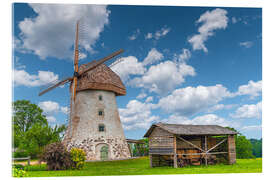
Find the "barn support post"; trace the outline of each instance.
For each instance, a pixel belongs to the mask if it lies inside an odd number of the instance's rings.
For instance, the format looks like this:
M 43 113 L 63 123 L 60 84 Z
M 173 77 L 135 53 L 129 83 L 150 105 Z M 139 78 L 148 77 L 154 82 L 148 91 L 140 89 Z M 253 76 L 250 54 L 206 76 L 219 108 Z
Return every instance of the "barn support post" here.
M 152 160 L 152 154 L 149 154 L 150 164 L 151 169 L 153 167 Z
M 205 154 L 205 164 L 207 167 L 207 153 L 208 155 L 207 150 L 207 136 L 205 136 L 205 148 L 204 146 Z
M 177 161 L 177 141 L 176 143 L 177 139 L 176 141 L 176 136 L 174 136 L 174 142 L 173 140 L 174 144 L 173 142 L 174 148 L 174 155 L 173 160 L 174 164 L 174 168 L 178 168 Z
M 235 147 L 236 149 L 235 144 L 235 139 L 234 135 L 228 135 L 227 139 L 228 137 L 228 163 L 230 164 L 234 164 L 236 161 L 236 154 Z

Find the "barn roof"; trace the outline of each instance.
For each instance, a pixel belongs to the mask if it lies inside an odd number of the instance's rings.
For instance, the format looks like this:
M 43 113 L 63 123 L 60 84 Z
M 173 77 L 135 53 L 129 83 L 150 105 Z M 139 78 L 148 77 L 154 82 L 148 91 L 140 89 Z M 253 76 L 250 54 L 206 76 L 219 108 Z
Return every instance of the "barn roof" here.
M 83 74 L 78 80 L 78 85 L 77 89 L 78 91 L 90 89 L 112 91 L 116 93 L 116 95 L 125 95 L 126 93 L 126 89 L 119 76 L 115 73 L 108 67 L 104 64 L 102 64 Z M 93 66 L 93 65 L 95 61 L 85 64 L 81 65 L 79 68 L 79 72 L 80 72 L 89 67 Z
M 144 136 L 145 137 L 149 137 L 155 127 L 159 127 L 168 132 L 172 134 L 179 135 L 224 135 L 237 134 L 237 132 L 236 132 L 224 127 L 216 125 L 188 125 L 178 124 L 174 124 L 156 123 L 158 124 L 153 124 L 149 129 Z

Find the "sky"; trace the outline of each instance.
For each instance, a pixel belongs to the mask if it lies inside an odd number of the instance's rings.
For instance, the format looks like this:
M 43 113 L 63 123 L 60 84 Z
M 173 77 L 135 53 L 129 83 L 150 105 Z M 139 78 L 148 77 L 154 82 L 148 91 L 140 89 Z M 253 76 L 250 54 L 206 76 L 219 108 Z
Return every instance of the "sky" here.
M 141 139 L 151 124 L 158 122 L 184 124 L 214 124 L 233 127 L 249 138 L 261 138 L 262 133 L 262 13 L 260 8 L 197 7 L 163 6 L 74 5 L 48 4 L 13 4 L 13 101 L 27 99 L 41 107 L 51 126 L 58 124 L 67 124 L 68 114 L 69 94 L 68 85 L 56 89 L 38 97 L 39 90 L 49 82 L 58 80 L 73 75 L 73 48 L 75 33 L 75 24 L 78 19 L 83 19 L 83 36 L 80 40 L 81 59 L 78 64 L 83 64 L 104 57 L 113 52 L 122 48 L 125 52 L 105 64 L 109 65 L 120 58 L 122 60 L 111 68 L 120 76 L 126 87 L 127 94 L 116 98 L 123 127 L 127 138 Z

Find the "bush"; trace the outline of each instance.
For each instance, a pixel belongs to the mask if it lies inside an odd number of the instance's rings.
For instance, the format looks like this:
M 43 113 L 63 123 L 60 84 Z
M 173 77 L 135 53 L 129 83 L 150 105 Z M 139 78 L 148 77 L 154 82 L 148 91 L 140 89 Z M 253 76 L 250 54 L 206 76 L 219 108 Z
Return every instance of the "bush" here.
M 47 169 L 50 170 L 63 170 L 68 169 L 73 167 L 74 165 L 73 161 L 71 159 L 70 153 L 68 152 L 63 144 L 59 142 L 55 143 L 53 143 L 46 146 L 43 153 L 41 157 L 41 160 L 46 162 L 47 164 Z
M 70 152 L 71 158 L 71 159 L 74 163 L 74 167 L 72 168 L 77 169 L 82 169 L 85 163 L 86 158 L 86 154 L 82 149 L 76 148 L 72 148 Z
M 12 170 L 13 177 L 26 177 L 27 175 L 26 171 L 22 169 L 20 169 L 13 167 Z
M 24 166 L 21 164 L 13 164 L 13 168 L 20 169 L 24 170 Z
M 19 158 L 24 157 L 28 157 L 29 155 L 27 152 L 18 150 L 19 151 L 13 152 L 13 158 Z

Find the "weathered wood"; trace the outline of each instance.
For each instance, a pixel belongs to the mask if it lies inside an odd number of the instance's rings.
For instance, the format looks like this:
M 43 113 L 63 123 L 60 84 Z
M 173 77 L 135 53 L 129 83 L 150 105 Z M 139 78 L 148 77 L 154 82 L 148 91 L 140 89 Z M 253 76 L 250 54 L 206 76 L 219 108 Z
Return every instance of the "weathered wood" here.
M 228 137 L 228 160 L 229 164 L 234 164 L 236 161 L 236 157 L 235 144 L 235 140 L 234 135 L 228 135 L 227 139 Z
M 174 154 L 174 149 L 172 148 L 149 148 L 149 154 Z
M 206 152 L 205 159 L 205 164 L 207 167 L 207 136 L 205 136 L 205 147 L 204 152 Z
M 150 164 L 151 169 L 153 167 L 152 160 L 152 154 L 149 154 Z
M 209 152 L 211 153 L 187 153 L 177 154 L 178 156 L 187 155 L 205 155 L 208 154 L 206 155 L 217 154 L 226 154 L 229 152 L 211 152 L 213 153 Z
M 174 151 L 174 162 L 173 160 L 174 164 L 174 168 L 177 168 L 178 167 L 177 162 L 177 141 L 176 143 L 177 140 L 175 135 L 173 139 Z
M 202 151 L 203 153 L 204 151 L 204 150 L 192 143 L 179 136 L 176 137 L 178 138 L 185 142 L 198 149 Z
M 27 160 L 27 164 L 30 165 L 30 163 L 31 157 L 29 156 L 27 157 L 17 158 L 13 158 L 13 161 L 20 160 Z
M 207 153 L 219 146 L 219 145 L 223 143 L 228 139 L 223 139 L 223 140 L 208 150 L 207 149 Z
M 177 161 L 177 154 L 174 154 L 174 160 L 173 158 L 174 168 L 178 168 Z

